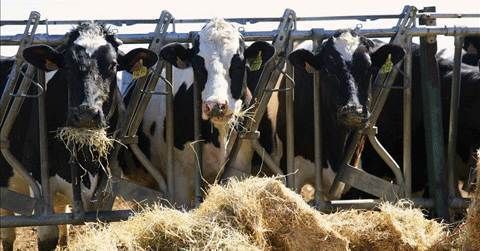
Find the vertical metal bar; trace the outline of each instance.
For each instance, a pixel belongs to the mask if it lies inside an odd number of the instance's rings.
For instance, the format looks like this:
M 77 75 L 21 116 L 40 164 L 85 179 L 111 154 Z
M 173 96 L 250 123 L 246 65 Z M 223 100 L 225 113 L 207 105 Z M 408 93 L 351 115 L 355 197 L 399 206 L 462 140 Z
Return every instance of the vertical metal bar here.
M 45 204 L 45 208 L 44 213 L 52 213 L 52 203 L 50 194 L 49 175 L 48 152 L 47 129 L 45 108 L 46 90 L 45 76 L 45 72 L 39 69 L 37 71 L 37 80 L 39 84 L 43 87 L 45 91 L 38 97 L 38 113 L 39 119 L 38 123 L 39 127 L 39 150 L 40 154 L 41 182 L 42 194 L 43 200 Z
M 424 117 L 425 137 L 426 142 L 427 164 L 429 176 L 429 190 L 431 195 L 434 199 L 436 216 L 447 220 L 449 217 L 448 202 L 448 194 L 446 174 L 444 158 L 444 151 L 441 102 L 441 88 L 439 78 L 438 66 L 435 57 L 437 50 L 436 36 L 420 37 L 420 65 L 421 69 L 423 110 Z
M 166 106 L 166 144 L 167 152 L 166 156 L 167 182 L 169 198 L 174 198 L 175 185 L 174 176 L 173 149 L 174 135 L 174 131 L 173 97 L 173 87 L 169 83 L 165 83 L 165 90 L 166 94 L 165 98 Z M 166 78 L 169 82 L 173 84 L 172 64 L 166 64 L 165 68 L 166 70 Z
M 412 118 L 412 36 L 406 36 L 405 47 L 406 54 L 404 60 L 404 77 L 403 81 L 404 85 L 403 96 L 403 174 L 405 183 L 405 187 L 404 189 L 406 198 L 410 198 L 412 189 L 411 150 L 412 134 L 411 136 Z
M 69 163 L 71 174 L 73 197 L 72 206 L 72 210 L 74 217 L 74 218 L 79 219 L 83 217 L 84 210 L 83 205 L 81 194 L 81 178 L 77 161 L 75 158 L 71 157 L 69 161 Z
M 287 187 L 291 188 L 292 190 L 296 190 L 295 175 L 292 174 L 295 172 L 294 147 L 294 99 L 294 83 L 290 79 L 285 77 L 284 79 L 285 83 L 286 91 L 285 95 L 286 111 L 285 110 L 286 116 L 286 153 L 287 175 L 286 179 L 287 183 Z M 293 72 L 293 66 L 287 62 L 286 65 L 286 72 L 291 76 Z M 293 42 L 291 39 L 289 42 L 287 51 L 291 51 L 293 46 Z
M 455 160 L 456 154 L 457 134 L 458 118 L 458 111 L 460 99 L 461 79 L 460 71 L 461 67 L 461 58 L 462 48 L 464 37 L 462 36 L 455 36 L 454 43 L 455 48 L 454 55 L 454 64 L 452 80 L 451 87 L 451 93 L 449 115 L 448 145 L 447 167 L 448 169 L 448 182 L 449 196 L 455 196 L 454 171 Z
M 198 85 L 195 81 L 193 84 L 194 104 L 194 142 L 194 148 L 196 159 L 195 177 L 194 175 L 195 183 L 195 206 L 198 206 L 202 201 L 202 193 L 201 189 L 202 185 L 203 156 L 203 145 L 201 131 L 201 90 L 199 90 Z
M 316 208 L 321 209 L 325 206 L 320 195 L 324 194 L 323 187 L 322 151 L 322 127 L 321 112 L 320 105 L 321 107 L 320 82 L 320 75 L 316 70 L 313 76 L 313 94 L 314 128 L 314 145 L 315 167 L 315 202 Z M 316 51 L 320 41 L 313 40 L 313 51 Z

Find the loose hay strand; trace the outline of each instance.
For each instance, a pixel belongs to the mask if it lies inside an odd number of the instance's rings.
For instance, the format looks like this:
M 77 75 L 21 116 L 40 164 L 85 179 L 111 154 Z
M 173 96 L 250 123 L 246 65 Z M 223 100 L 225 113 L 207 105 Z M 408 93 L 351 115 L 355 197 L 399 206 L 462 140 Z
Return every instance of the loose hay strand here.
M 476 181 L 476 190 L 473 197 L 471 204 L 469 208 L 465 225 L 465 234 L 464 239 L 465 237 L 464 250 L 480 250 L 480 148 L 477 152 L 477 156 L 476 173 L 477 174 Z
M 86 147 L 89 151 L 93 158 L 95 155 L 99 159 L 106 159 L 110 150 L 113 148 L 113 145 L 116 140 L 108 137 L 105 128 L 95 130 L 93 129 L 76 128 L 68 127 L 62 127 L 57 130 L 56 134 L 56 138 L 60 139 L 63 143 L 69 152 L 75 157 L 77 156 L 78 152 Z

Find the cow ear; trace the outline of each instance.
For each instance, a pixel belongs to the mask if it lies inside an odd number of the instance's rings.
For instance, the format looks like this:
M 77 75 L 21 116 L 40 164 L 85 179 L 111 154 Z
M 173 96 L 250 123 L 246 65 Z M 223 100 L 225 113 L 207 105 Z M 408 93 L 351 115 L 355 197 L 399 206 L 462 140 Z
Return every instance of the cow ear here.
M 51 47 L 46 45 L 36 45 L 25 48 L 23 51 L 23 56 L 26 61 L 31 64 L 38 68 L 48 72 L 49 71 L 57 70 L 63 66 L 63 55 L 59 53 Z
M 188 68 L 191 64 L 191 55 L 190 50 L 186 48 L 186 47 L 179 43 L 173 43 L 165 46 L 161 49 L 160 53 L 160 57 L 164 60 L 168 62 L 178 68 L 183 69 Z
M 314 71 L 319 69 L 320 65 L 311 51 L 304 49 L 298 49 L 289 54 L 288 58 L 291 64 L 298 68 L 303 69 L 309 73 L 314 73 Z
M 125 55 L 119 54 L 118 59 L 119 66 L 117 71 L 126 70 L 131 73 L 133 72 L 135 67 L 139 65 L 136 64 L 140 62 L 147 68 L 149 68 L 157 63 L 158 57 L 153 51 L 143 48 L 137 48 L 130 51 Z
M 401 47 L 396 45 L 390 44 L 386 44 L 374 51 L 371 55 L 372 66 L 379 68 L 383 66 L 390 54 L 391 56 L 391 60 L 393 64 L 394 65 L 401 61 L 404 58 L 405 54 L 405 50 Z
M 251 71 L 259 71 L 273 55 L 275 51 L 274 47 L 269 43 L 262 41 L 257 41 L 252 44 L 245 50 L 244 55 L 244 56 L 246 60 L 246 67 Z

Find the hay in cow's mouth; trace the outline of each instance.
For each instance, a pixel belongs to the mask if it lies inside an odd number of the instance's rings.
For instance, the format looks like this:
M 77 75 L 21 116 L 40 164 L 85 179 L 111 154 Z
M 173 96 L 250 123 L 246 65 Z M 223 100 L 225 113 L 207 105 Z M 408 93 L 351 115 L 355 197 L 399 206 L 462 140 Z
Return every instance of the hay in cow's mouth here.
M 95 129 L 78 128 L 68 127 L 62 127 L 57 130 L 56 134 L 56 138 L 60 139 L 63 143 L 72 156 L 76 158 L 79 151 L 86 149 L 89 151 L 93 159 L 100 161 L 103 159 L 107 159 L 107 155 L 112 148 L 115 141 L 115 139 L 107 137 L 107 133 L 105 128 Z

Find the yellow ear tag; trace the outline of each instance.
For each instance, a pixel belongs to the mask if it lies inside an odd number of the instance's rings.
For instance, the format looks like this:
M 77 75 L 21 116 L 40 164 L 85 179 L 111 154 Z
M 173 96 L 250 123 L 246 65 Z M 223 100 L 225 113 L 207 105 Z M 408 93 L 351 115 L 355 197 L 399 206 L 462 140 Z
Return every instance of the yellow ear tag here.
M 132 71 L 133 69 L 133 79 L 138 79 L 147 75 L 148 71 L 147 66 L 146 68 L 143 64 L 143 60 L 141 59 L 133 66 Z
M 386 74 L 392 71 L 393 67 L 393 63 L 391 59 L 391 54 L 388 54 L 388 56 L 385 62 L 382 66 L 380 70 L 381 75 L 382 74 Z
M 249 64 L 251 72 L 252 71 L 256 71 L 260 70 L 260 69 L 262 65 L 262 51 L 259 51 L 256 57 L 257 58 L 251 59 L 249 60 Z

